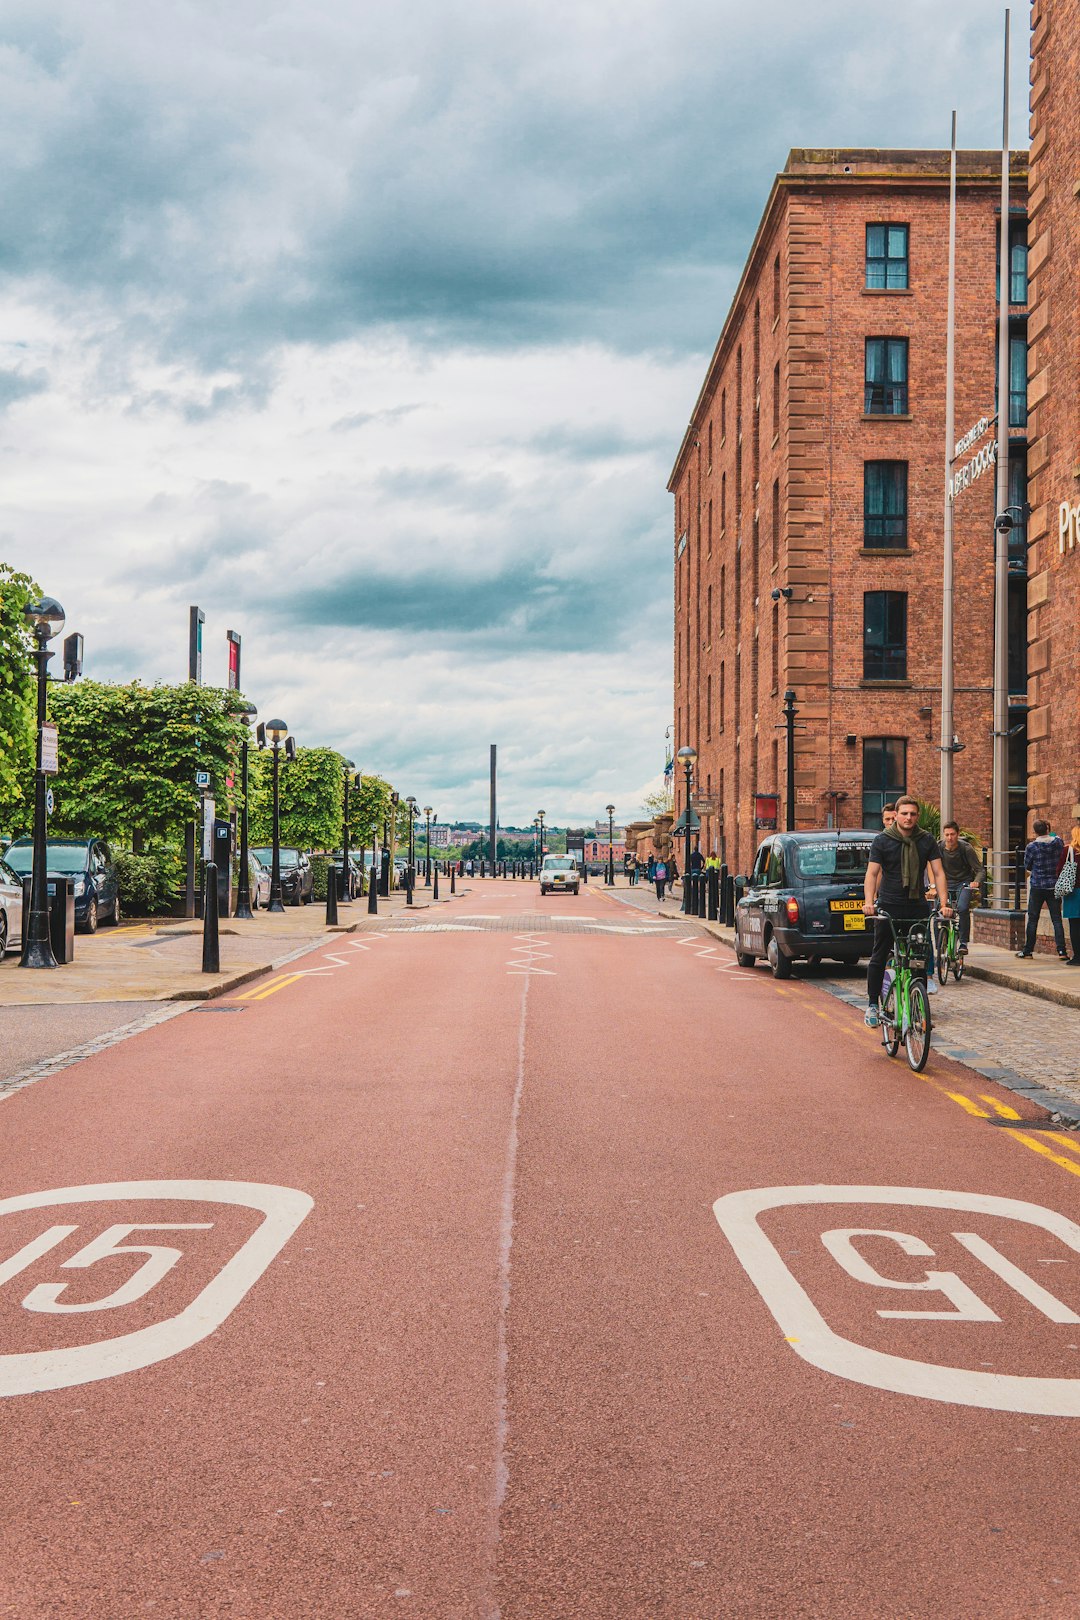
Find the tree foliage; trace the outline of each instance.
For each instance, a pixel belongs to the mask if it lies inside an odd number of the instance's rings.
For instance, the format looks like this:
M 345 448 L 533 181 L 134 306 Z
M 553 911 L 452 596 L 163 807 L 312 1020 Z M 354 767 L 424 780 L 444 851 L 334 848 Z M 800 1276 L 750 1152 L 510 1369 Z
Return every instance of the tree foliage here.
M 234 692 L 187 683 L 179 686 L 104 683 L 85 680 L 69 685 L 50 684 L 47 711 L 58 729 L 60 770 L 53 782 L 55 806 L 49 825 L 56 834 L 80 837 L 103 835 L 138 852 L 149 843 L 179 842 L 185 826 L 199 816 L 200 796 L 195 772 L 209 771 L 212 791 L 220 807 L 228 807 L 232 774 L 236 770 L 243 727 L 235 713 L 242 699 Z M 32 760 L 24 784 L 24 819 L 29 823 Z
M 0 562 L 0 831 L 20 831 L 35 765 L 36 685 L 33 639 L 24 616 L 26 606 L 41 595 L 37 586 L 29 577 Z
M 286 760 L 283 753 L 279 754 L 280 841 L 283 846 L 304 849 L 333 850 L 340 846 L 343 815 L 343 756 L 329 747 L 298 748 L 295 760 Z M 272 749 L 252 754 L 250 769 L 250 838 L 255 846 L 266 846 L 272 842 Z
M 646 794 L 643 799 L 642 806 L 643 816 L 651 818 L 672 813 L 673 807 L 673 793 L 669 787 L 663 787 Z

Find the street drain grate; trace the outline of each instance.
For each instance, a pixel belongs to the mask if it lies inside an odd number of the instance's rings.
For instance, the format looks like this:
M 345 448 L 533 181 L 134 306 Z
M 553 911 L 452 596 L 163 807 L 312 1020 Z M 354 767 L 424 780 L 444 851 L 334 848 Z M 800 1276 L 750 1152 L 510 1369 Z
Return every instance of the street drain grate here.
M 1080 1122 L 1071 1123 L 1051 1120 L 1043 1121 L 1024 1119 L 1013 1119 L 996 1117 L 988 1119 L 986 1123 L 997 1128 L 1027 1130 L 1073 1134 L 1080 1128 Z
M 202 1010 L 207 1012 L 226 1013 L 242 1013 L 248 1010 L 246 1007 L 238 1005 L 230 1005 L 211 1002 L 203 1006 Z

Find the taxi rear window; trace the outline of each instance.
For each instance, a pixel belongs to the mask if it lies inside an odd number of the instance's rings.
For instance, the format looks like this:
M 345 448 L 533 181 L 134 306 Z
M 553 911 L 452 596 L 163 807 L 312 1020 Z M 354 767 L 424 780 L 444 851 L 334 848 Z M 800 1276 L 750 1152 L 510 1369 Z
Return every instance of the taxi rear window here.
M 792 851 L 798 875 L 805 879 L 829 880 L 842 882 L 860 880 L 865 874 L 870 855 L 870 843 L 866 841 L 838 841 L 834 839 L 797 845 Z

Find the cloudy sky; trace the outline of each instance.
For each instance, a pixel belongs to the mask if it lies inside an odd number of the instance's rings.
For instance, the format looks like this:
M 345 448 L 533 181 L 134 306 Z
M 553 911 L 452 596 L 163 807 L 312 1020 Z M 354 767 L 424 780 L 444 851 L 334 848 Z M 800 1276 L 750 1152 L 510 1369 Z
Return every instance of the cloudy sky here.
M 0 558 L 33 573 L 86 637 L 86 674 L 105 679 L 184 679 L 189 603 L 206 609 L 205 679 L 224 683 L 226 627 L 242 631 L 244 688 L 263 713 L 283 716 L 302 743 L 331 743 L 452 819 L 484 815 L 489 742 L 500 744 L 501 819 L 592 819 L 610 799 L 629 818 L 662 766 L 671 708 L 671 510 L 664 484 L 775 171 L 792 145 L 944 146 L 954 105 L 964 146 L 999 144 L 1002 5 L 975 0 L 489 0 L 302 0 L 1 0 L 0 18 Z M 1026 139 L 1026 4 L 1014 5 L 1014 146 Z

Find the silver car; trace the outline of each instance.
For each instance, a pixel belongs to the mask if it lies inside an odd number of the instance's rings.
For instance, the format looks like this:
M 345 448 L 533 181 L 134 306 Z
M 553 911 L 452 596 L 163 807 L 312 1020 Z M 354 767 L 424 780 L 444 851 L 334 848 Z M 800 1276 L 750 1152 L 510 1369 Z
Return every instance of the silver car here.
M 271 884 L 271 873 L 269 868 L 265 866 L 253 855 L 249 853 L 249 881 L 250 903 L 253 911 L 263 907 L 268 908 L 269 904 Z
M 22 945 L 23 891 L 22 879 L 4 861 L 0 859 L 0 961 L 6 952 Z

